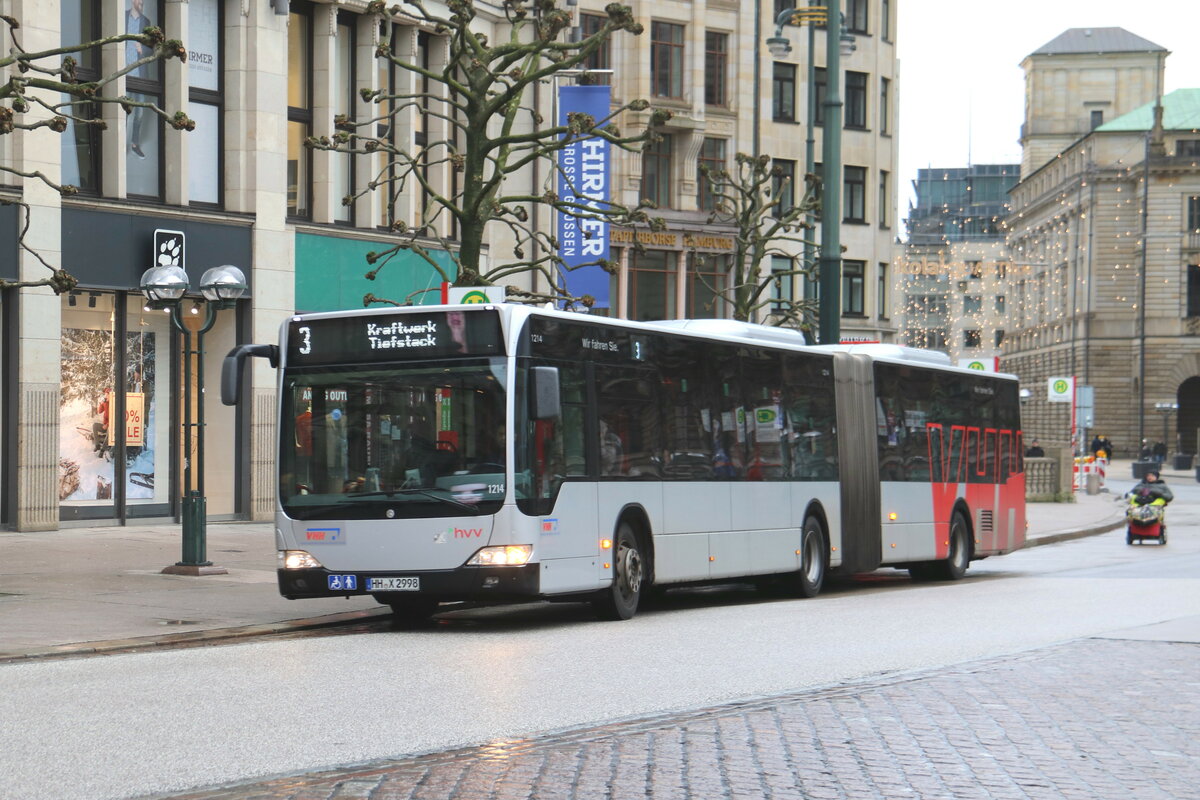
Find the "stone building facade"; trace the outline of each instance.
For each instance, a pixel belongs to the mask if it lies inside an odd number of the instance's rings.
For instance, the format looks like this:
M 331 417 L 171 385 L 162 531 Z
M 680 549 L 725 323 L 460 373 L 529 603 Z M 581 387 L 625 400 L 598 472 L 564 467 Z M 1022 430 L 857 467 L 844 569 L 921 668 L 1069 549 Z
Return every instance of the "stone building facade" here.
M 614 180 L 621 202 L 630 206 L 647 195 L 657 202 L 668 231 L 642 253 L 613 241 L 621 272 L 611 281 L 612 314 L 634 319 L 728 316 L 728 308 L 713 302 L 706 284 L 721 284 L 735 232 L 732 227 L 711 224 L 700 164 L 733 170 L 736 152 L 769 154 L 801 188 L 804 183 L 809 93 L 817 106 L 812 148 L 819 165 L 823 144 L 825 29 L 818 27 L 810 51 L 808 27 L 788 24 L 781 29 L 792 51 L 779 59 L 770 55 L 764 42 L 774 34 L 779 13 L 797 4 L 785 2 L 740 3 L 733 0 L 664 0 L 632 5 L 646 32 L 638 37 L 622 37 L 599 62 L 611 68 L 614 100 L 642 97 L 675 114 L 662 131 L 664 139 L 647 154 L 620 153 L 615 159 Z M 896 203 L 898 63 L 895 44 L 896 0 L 841 0 L 846 32 L 854 38 L 854 52 L 841 58 L 843 111 L 842 147 L 843 179 L 841 330 L 844 339 L 894 341 L 896 328 L 889 302 L 895 274 L 893 246 L 898 230 Z M 816 287 L 798 279 L 785 281 L 777 290 L 785 297 L 815 296 Z M 580 0 L 581 21 L 602 13 L 602 0 Z M 777 258 L 771 269 L 788 270 L 791 259 Z M 810 59 L 816 68 L 812 85 L 808 79 Z M 709 247 L 695 248 L 696 238 L 703 238 Z M 819 223 L 811 238 L 820 241 Z
M 1181 89 L 1156 99 L 1153 88 L 1161 85 L 1166 52 L 1156 48 L 1141 50 L 1134 67 L 1114 58 L 1108 84 L 1093 80 L 1090 91 L 1073 98 L 1088 107 L 1122 107 L 1136 102 L 1120 79 L 1130 69 L 1160 73 L 1134 83 L 1146 91 L 1134 108 L 1091 129 L 1025 174 L 1011 193 L 1012 211 L 1009 221 L 1011 330 L 1004 345 L 1003 368 L 1020 376 L 1030 399 L 1024 409 L 1026 437 L 1066 442 L 1073 433 L 1082 447 L 1098 432 L 1109 436 L 1119 457 L 1137 456 L 1141 440 L 1165 440 L 1170 452 L 1195 453 L 1200 425 L 1200 276 L 1200 89 Z M 1074 375 L 1078 385 L 1092 387 L 1095 409 L 1072 422 L 1071 404 L 1048 402 L 1047 379 Z M 1091 58 L 1072 51 L 1057 62 L 1048 56 L 1027 69 L 1095 73 Z M 1160 408 L 1177 403 L 1178 411 Z M 1137 48 L 1145 41 L 1132 37 Z M 1044 83 L 1031 77 L 1030 86 Z M 1064 78 L 1072 86 L 1077 76 Z
M 1021 64 L 1025 74 L 1025 118 L 1020 134 L 1022 149 L 1021 175 L 1028 175 L 1066 149 L 1088 132 L 1133 110 L 1163 91 L 1163 66 L 1168 53 L 1164 48 L 1121 28 L 1074 28 L 1066 31 L 1028 55 Z

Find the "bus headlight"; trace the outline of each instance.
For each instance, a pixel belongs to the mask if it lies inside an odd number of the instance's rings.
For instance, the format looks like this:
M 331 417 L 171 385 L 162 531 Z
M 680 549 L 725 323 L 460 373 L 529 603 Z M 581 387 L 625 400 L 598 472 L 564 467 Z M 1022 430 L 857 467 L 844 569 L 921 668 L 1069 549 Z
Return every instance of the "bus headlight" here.
M 527 564 L 532 554 L 532 545 L 505 545 L 485 547 L 476 552 L 467 563 L 468 566 L 515 566 Z
M 278 552 L 279 569 L 299 569 L 322 568 L 322 564 L 308 552 L 299 550 L 284 550 Z

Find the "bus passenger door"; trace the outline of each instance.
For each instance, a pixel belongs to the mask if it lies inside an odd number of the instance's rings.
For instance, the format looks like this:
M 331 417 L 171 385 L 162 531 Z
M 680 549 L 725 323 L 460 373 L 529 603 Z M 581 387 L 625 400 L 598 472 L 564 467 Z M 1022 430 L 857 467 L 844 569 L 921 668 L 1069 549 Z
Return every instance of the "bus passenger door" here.
M 555 362 L 559 377 L 560 411 L 558 417 L 535 419 L 531 396 L 526 404 L 528 418 L 517 441 L 517 482 L 526 498 L 518 498 L 518 505 L 526 512 L 537 516 L 539 537 L 536 548 L 538 558 L 542 565 L 542 591 L 552 593 L 594 588 L 600 536 L 597 529 L 596 484 L 589 476 L 588 464 L 594 457 L 588 453 L 585 422 L 586 384 L 584 378 L 584 365 Z

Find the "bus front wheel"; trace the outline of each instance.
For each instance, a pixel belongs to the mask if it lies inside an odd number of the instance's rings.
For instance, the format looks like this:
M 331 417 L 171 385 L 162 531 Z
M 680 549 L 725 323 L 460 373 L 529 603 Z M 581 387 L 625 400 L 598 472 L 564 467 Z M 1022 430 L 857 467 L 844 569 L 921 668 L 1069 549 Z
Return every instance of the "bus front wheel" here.
M 377 601 L 391 608 L 393 622 L 400 626 L 409 627 L 425 624 L 433 614 L 437 611 L 439 604 L 436 600 L 422 597 L 397 597 L 393 594 L 378 594 L 374 596 Z
M 613 582 L 592 605 L 600 618 L 610 620 L 627 620 L 635 615 L 645 583 L 645 561 L 638 538 L 628 521 L 621 521 L 614 539 L 613 554 Z

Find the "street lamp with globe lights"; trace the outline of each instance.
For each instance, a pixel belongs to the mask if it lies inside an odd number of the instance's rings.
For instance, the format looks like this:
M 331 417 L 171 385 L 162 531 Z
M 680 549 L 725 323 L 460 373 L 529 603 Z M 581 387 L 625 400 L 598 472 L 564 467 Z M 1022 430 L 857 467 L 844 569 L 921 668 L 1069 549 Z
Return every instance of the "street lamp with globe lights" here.
M 806 173 L 813 172 L 815 164 L 814 128 L 816 113 L 814 48 L 814 26 L 826 24 L 826 84 L 823 147 L 823 166 L 821 204 L 821 255 L 819 275 L 819 343 L 836 344 L 840 339 L 840 312 L 841 250 L 840 234 L 841 206 L 841 134 L 842 130 L 841 57 L 850 55 L 856 50 L 855 37 L 847 31 L 839 0 L 826 5 L 785 9 L 777 15 L 775 35 L 765 41 L 772 58 L 783 58 L 791 52 L 790 42 L 782 33 L 786 24 L 808 24 L 808 35 Z M 826 23 L 831 9 L 835 10 L 841 24 L 835 28 Z M 812 263 L 811 245 L 805 245 L 805 263 Z
M 213 327 L 219 310 L 231 307 L 246 293 L 248 286 L 244 273 L 236 266 L 224 265 L 209 269 L 201 277 L 200 290 L 205 300 L 205 320 L 195 330 L 184 324 L 184 302 L 190 284 L 187 273 L 179 266 L 152 267 L 142 275 L 140 287 L 149 308 L 168 310 L 173 327 L 184 337 L 183 427 L 184 475 L 180 510 L 182 526 L 182 561 L 163 569 L 163 573 L 193 575 L 222 574 L 228 571 L 206 560 L 206 501 L 204 493 L 204 359 L 203 336 Z M 193 356 L 196 362 L 197 378 L 196 412 L 194 416 L 191 389 Z M 193 451 L 195 455 L 197 481 L 193 484 Z M 199 313 L 199 301 L 194 301 L 190 313 Z

